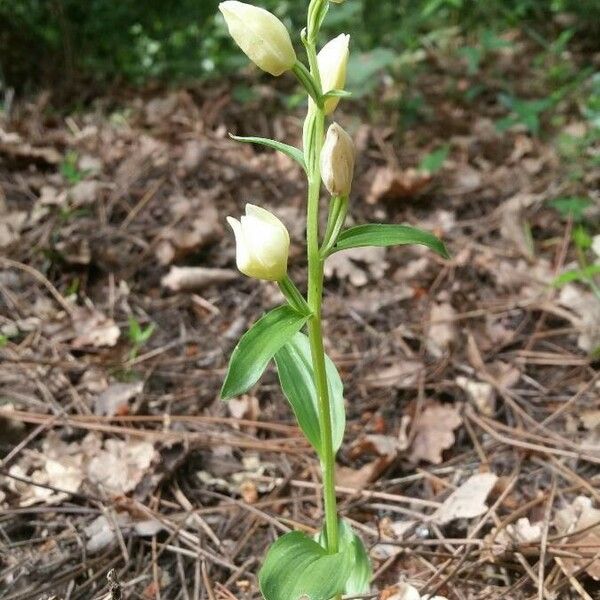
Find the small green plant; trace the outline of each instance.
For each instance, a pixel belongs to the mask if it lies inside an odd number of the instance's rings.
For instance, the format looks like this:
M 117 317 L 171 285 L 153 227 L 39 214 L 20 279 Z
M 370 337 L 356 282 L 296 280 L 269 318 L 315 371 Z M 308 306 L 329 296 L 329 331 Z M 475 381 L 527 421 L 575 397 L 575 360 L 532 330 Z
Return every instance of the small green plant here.
M 79 159 L 77 152 L 70 150 L 66 152 L 60 167 L 61 174 L 70 185 L 74 185 L 83 180 L 86 175 L 86 173 L 78 168 L 77 164 Z
M 563 217 L 572 219 L 574 225 L 571 237 L 576 252 L 578 267 L 564 272 L 554 279 L 553 285 L 559 288 L 569 283 L 578 282 L 588 286 L 600 302 L 600 286 L 597 281 L 600 271 L 600 247 L 600 243 L 593 241 L 596 239 L 600 240 L 599 236 L 594 238 L 588 228 L 585 216 L 585 210 L 592 204 L 590 199 L 582 197 L 563 197 L 552 200 L 549 204 L 558 211 Z M 590 262 L 590 257 L 595 262 Z
M 275 76 L 292 71 L 308 96 L 308 109 L 303 128 L 303 149 L 296 148 L 271 139 L 232 136 L 239 141 L 260 144 L 284 153 L 301 165 L 308 183 L 307 223 L 308 292 L 306 298 L 286 273 L 290 240 L 287 229 L 277 217 L 265 209 L 249 204 L 240 220 L 227 217 L 236 238 L 236 264 L 246 276 L 276 282 L 286 302 L 260 318 L 240 339 L 231 356 L 220 397 L 226 400 L 246 392 L 257 382 L 271 361 L 275 362 L 281 386 L 302 431 L 318 455 L 321 467 L 323 484 L 324 525 L 314 538 L 297 530 L 283 535 L 270 548 L 259 574 L 260 588 L 265 600 L 329 600 L 343 595 L 358 595 L 368 593 L 372 570 L 367 553 L 359 537 L 345 520 L 339 518 L 336 503 L 335 478 L 335 456 L 342 443 L 345 426 L 345 413 L 343 384 L 334 363 L 324 352 L 321 315 L 324 263 L 334 253 L 357 247 L 423 244 L 444 257 L 448 256 L 445 245 L 432 234 L 406 225 L 370 224 L 344 228 L 353 176 L 355 153 L 352 137 L 335 122 L 326 129 L 326 119 L 333 114 L 339 101 L 348 95 L 345 89 L 350 37 L 342 33 L 317 50 L 318 33 L 330 7 L 330 0 L 311 0 L 308 7 L 307 23 L 300 36 L 308 60 L 306 65 L 297 58 L 288 30 L 273 14 L 261 8 L 233 0 L 219 4 L 231 36 L 251 60 L 263 70 Z M 327 226 L 321 231 L 320 214 L 323 209 L 327 214 Z M 327 201 L 321 199 L 322 184 L 328 193 Z M 443 159 L 441 153 L 429 162 L 438 163 Z
M 139 351 L 150 338 L 155 330 L 155 324 L 151 323 L 145 327 L 142 327 L 138 320 L 131 316 L 129 317 L 128 338 L 132 346 L 129 353 L 129 361 L 133 361 L 138 355 Z
M 517 124 L 525 126 L 532 134 L 537 135 L 540 129 L 540 118 L 543 113 L 555 105 L 556 99 L 552 96 L 544 98 L 532 100 L 523 100 L 510 95 L 502 93 L 499 97 L 500 102 L 508 109 L 510 114 L 497 122 L 496 126 L 499 131 L 505 131 Z
M 419 165 L 419 169 L 433 174 L 441 169 L 449 153 L 450 147 L 446 144 L 429 153 L 422 158 Z

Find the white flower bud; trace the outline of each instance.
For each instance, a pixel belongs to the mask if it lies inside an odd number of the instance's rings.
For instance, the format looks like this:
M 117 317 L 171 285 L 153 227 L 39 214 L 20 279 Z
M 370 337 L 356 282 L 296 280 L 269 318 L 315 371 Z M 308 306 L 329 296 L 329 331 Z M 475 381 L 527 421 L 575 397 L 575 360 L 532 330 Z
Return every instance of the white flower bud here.
M 275 16 L 265 9 L 235 0 L 228 0 L 219 4 L 219 8 L 225 19 L 231 36 L 246 55 L 261 69 L 277 77 L 292 68 L 296 62 L 296 55 L 288 32 L 284 24 Z
M 241 217 L 239 221 L 231 217 L 227 217 L 227 221 L 232 228 L 236 238 L 236 263 L 239 270 L 247 276 L 272 281 L 279 281 L 287 274 L 287 265 L 290 240 L 287 229 L 280 220 L 267 210 L 251 204 L 246 204 L 246 215 Z
M 346 131 L 336 123 L 332 123 L 328 129 L 326 137 L 320 158 L 322 180 L 326 188 L 332 196 L 343 196 L 347 197 L 350 193 L 354 169 L 355 157 L 355 149 L 353 141 Z
M 317 58 L 323 94 L 333 90 L 343 90 L 345 85 L 346 79 L 347 64 L 349 56 L 349 46 L 350 36 L 346 34 L 341 34 L 328 42 L 320 51 Z M 325 114 L 328 115 L 332 113 L 337 106 L 339 99 L 334 97 L 326 100 L 325 105 Z

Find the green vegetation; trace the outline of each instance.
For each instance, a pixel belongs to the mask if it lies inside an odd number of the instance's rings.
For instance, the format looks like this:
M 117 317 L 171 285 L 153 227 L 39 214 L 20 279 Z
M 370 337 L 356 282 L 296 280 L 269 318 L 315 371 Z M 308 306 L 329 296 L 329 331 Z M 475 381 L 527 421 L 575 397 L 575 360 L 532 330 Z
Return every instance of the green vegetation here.
M 176 2 L 91 0 L 0 0 L 0 82 L 21 89 L 29 89 L 41 83 L 75 83 L 91 79 L 95 84 L 123 79 L 136 83 L 158 78 L 170 81 L 205 78 L 235 71 L 246 63 L 234 49 L 221 18 L 216 12 L 217 0 L 180 0 Z M 323 29 L 323 40 L 333 32 L 352 30 L 354 57 L 350 66 L 350 88 L 366 94 L 375 86 L 373 75 L 383 68 L 410 69 L 422 49 L 444 43 L 451 35 L 468 32 L 471 41 L 459 50 L 474 75 L 487 57 L 509 44 L 498 34 L 510 28 L 521 27 L 546 50 L 557 54 L 579 33 L 589 33 L 592 41 L 600 28 L 600 4 L 594 0 L 555 0 L 544 2 L 533 0 L 496 0 L 490 3 L 471 0 L 399 0 L 383 3 L 379 0 L 351 0 L 338 7 Z M 306 3 L 293 0 L 263 0 L 260 5 L 273 12 L 296 30 L 301 26 Z M 566 15 L 569 26 L 552 34 L 550 28 L 561 29 L 556 23 L 556 15 Z M 539 107 L 525 105 L 526 119 L 533 123 Z M 564 65 L 557 64 L 549 72 L 549 77 L 565 76 Z M 358 32 L 354 24 L 358 22 L 364 24 Z

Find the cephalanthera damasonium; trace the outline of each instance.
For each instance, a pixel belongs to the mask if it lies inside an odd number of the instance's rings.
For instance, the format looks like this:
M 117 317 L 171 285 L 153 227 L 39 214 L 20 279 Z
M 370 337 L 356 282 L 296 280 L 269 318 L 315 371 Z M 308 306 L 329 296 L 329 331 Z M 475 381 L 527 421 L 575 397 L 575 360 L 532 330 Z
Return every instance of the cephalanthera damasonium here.
M 329 9 L 330 0 L 309 0 L 306 27 L 298 36 L 306 52 L 306 64 L 298 59 L 289 34 L 279 19 L 261 8 L 233 0 L 229 0 L 219 5 L 232 37 L 249 58 L 261 69 L 276 76 L 291 71 L 308 94 L 308 108 L 303 128 L 303 148 L 297 148 L 275 140 L 256 137 L 232 137 L 243 142 L 260 144 L 284 153 L 300 165 L 307 177 L 306 242 L 308 266 L 307 295 L 303 294 L 288 275 L 289 233 L 277 217 L 265 209 L 249 204 L 240 220 L 228 217 L 236 239 L 236 263 L 241 272 L 251 277 L 277 282 L 285 302 L 256 321 L 242 337 L 232 353 L 221 394 L 225 400 L 244 393 L 256 384 L 269 364 L 275 362 L 282 390 L 292 408 L 300 428 L 318 455 L 322 473 L 324 522 L 319 534 L 311 538 L 299 530 L 282 535 L 270 548 L 258 576 L 261 591 L 266 600 L 298 600 L 303 597 L 320 600 L 368 593 L 372 571 L 369 558 L 360 539 L 345 520 L 338 517 L 335 490 L 335 457 L 343 439 L 345 424 L 345 407 L 342 381 L 334 364 L 324 351 L 321 314 L 324 263 L 332 253 L 362 246 L 425 245 L 442 256 L 448 257 L 444 244 L 432 234 L 406 225 L 386 224 L 364 224 L 344 229 L 354 172 L 355 150 L 351 136 L 337 123 L 331 124 L 325 135 L 325 122 L 348 93 L 344 90 L 348 63 L 350 36 L 342 33 L 317 50 L 317 41 L 320 27 Z M 321 231 L 321 210 L 327 213 L 326 227 Z M 330 197 L 321 202 L 322 184 Z

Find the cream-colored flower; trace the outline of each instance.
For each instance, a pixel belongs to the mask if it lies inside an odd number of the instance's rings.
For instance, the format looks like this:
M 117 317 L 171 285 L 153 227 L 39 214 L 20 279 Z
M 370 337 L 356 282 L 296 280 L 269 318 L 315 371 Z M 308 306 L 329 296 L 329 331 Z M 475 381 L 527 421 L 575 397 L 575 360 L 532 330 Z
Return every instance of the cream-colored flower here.
M 596 253 L 596 258 L 595 262 L 597 263 L 600 262 L 600 234 L 598 234 L 593 237 L 591 248 L 595 255 Z
M 274 15 L 265 9 L 235 0 L 228 0 L 219 4 L 219 9 L 225 19 L 231 36 L 242 50 L 258 67 L 274 76 L 278 76 L 292 68 L 296 61 L 296 55 L 288 32 L 284 24 Z
M 353 178 L 355 159 L 355 148 L 352 139 L 342 127 L 336 123 L 332 123 L 328 129 L 320 159 L 322 180 L 326 188 L 332 196 L 348 196 L 350 192 Z
M 350 36 L 346 34 L 341 34 L 328 42 L 319 52 L 317 58 L 323 94 L 333 90 L 343 90 L 345 86 L 346 80 L 347 64 L 349 56 L 349 46 Z M 338 104 L 339 98 L 334 97 L 326 100 L 325 105 L 325 114 L 329 115 L 334 111 Z
M 272 281 L 280 281 L 286 274 L 290 240 L 288 231 L 281 221 L 267 210 L 251 204 L 246 204 L 246 214 L 238 220 L 227 216 L 227 221 L 232 228 L 236 238 L 236 263 L 239 270 L 247 276 Z

